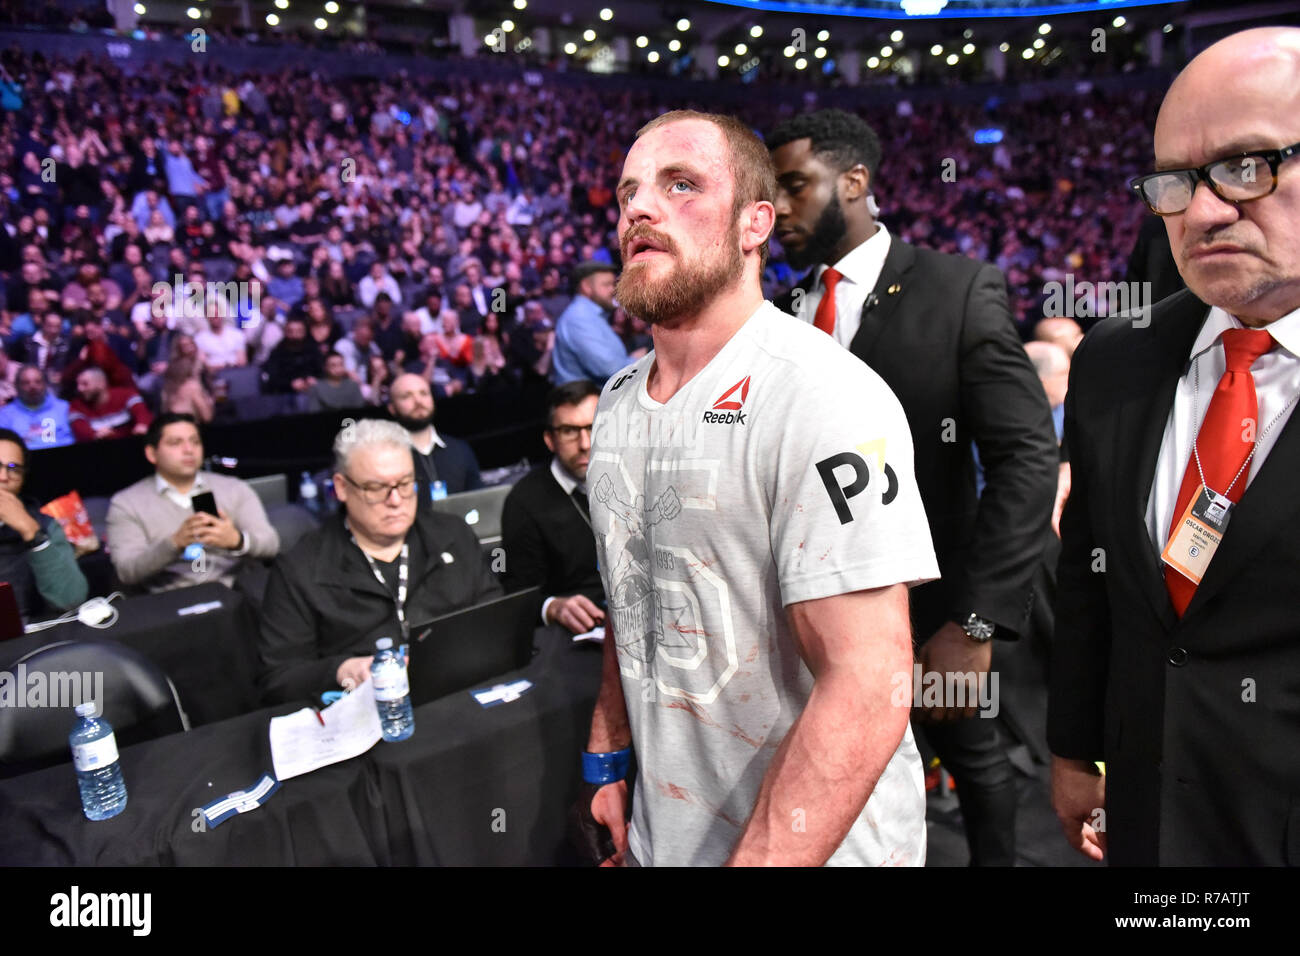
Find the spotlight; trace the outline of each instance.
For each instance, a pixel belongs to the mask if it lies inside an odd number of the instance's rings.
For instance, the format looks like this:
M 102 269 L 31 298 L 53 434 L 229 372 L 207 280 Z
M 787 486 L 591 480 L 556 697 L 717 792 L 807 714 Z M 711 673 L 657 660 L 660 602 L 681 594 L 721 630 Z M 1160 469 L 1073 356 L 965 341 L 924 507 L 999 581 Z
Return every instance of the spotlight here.
M 660 58 L 660 54 L 656 51 L 650 51 L 647 56 L 648 61 L 651 63 L 657 63 Z
M 339 13 L 339 4 L 333 0 L 328 0 L 324 6 L 325 11 L 331 15 Z
M 1116 16 L 1112 21 L 1112 27 L 1116 29 L 1122 28 L 1127 22 L 1126 17 L 1122 16 Z
M 976 49 L 975 45 L 972 43 L 968 43 L 963 46 L 962 52 L 966 55 L 970 55 L 974 53 Z
M 322 17 L 314 19 L 314 25 L 317 30 L 324 31 L 328 26 L 328 21 Z
M 599 13 L 599 16 L 602 21 L 608 21 L 612 19 L 614 14 L 611 8 L 606 7 L 601 9 Z
M 717 57 L 717 65 L 720 67 L 724 67 L 728 66 L 730 62 L 730 58 L 726 54 L 722 54 Z
M 819 42 L 827 42 L 830 37 L 830 31 L 823 29 L 817 34 L 817 38 Z
M 1038 33 L 1044 36 L 1051 32 L 1051 26 L 1048 22 L 1043 22 L 1038 28 Z
M 891 56 L 893 52 L 892 46 L 886 45 L 881 48 L 880 55 L 883 58 L 887 58 Z
M 187 16 L 191 19 L 198 19 L 202 16 L 200 12 L 196 7 L 189 7 L 186 11 Z
M 749 33 L 750 37 L 755 39 L 760 38 L 763 34 L 763 27 L 760 25 L 755 25 L 750 28 Z
M 144 16 L 147 12 L 144 3 L 135 3 L 133 9 L 134 13 L 138 16 Z
M 691 26 L 691 22 L 688 18 L 682 17 L 676 23 L 676 27 L 679 32 L 685 32 L 689 30 Z
M 738 56 L 742 56 L 746 54 L 748 49 L 746 43 L 737 43 L 734 48 L 734 53 Z
M 501 26 L 502 31 L 507 33 L 512 32 L 515 28 L 515 23 L 511 20 L 507 19 L 502 21 Z
M 568 55 L 574 55 L 577 51 L 577 44 L 571 41 L 565 44 L 563 48 L 565 53 Z
M 513 7 L 517 10 L 523 11 L 527 6 L 527 0 L 513 0 Z
M 680 51 L 682 45 L 680 40 L 674 38 L 668 42 L 668 47 L 671 52 L 676 52 Z
M 268 13 L 265 18 L 266 23 L 271 26 L 277 26 L 281 20 L 278 15 L 274 13 Z
M 1045 46 L 1045 42 L 1041 37 L 1034 40 L 1032 45 L 1035 50 L 1041 50 Z
M 807 64 L 807 59 L 800 57 L 796 59 L 794 65 L 797 70 L 802 70 L 806 68 Z
M 819 59 L 825 58 L 827 52 L 825 47 L 818 47 L 814 52 L 814 56 Z
M 935 43 L 930 49 L 931 55 L 938 56 L 942 54 L 943 50 L 942 45 Z
M 954 54 L 950 54 L 946 57 L 946 61 L 948 65 L 956 65 L 959 60 L 958 54 L 952 53 Z
M 903 31 L 899 30 L 895 30 L 890 35 L 890 40 L 895 43 L 899 43 L 903 41 L 904 37 Z
M 582 35 L 584 40 L 589 43 L 594 42 L 596 38 L 596 32 L 592 29 L 586 29 Z
M 636 38 L 635 43 L 638 48 L 644 48 L 648 46 L 648 39 L 645 35 L 641 35 Z
M 866 64 L 869 69 L 876 69 L 880 64 L 880 58 L 873 56 L 866 59 Z

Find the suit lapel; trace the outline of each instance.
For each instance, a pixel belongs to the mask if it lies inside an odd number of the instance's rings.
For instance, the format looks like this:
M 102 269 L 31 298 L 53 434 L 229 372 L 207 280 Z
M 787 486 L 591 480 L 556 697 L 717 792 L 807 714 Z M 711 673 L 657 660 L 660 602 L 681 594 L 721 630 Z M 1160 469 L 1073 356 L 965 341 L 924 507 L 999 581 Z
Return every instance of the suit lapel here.
M 894 236 L 890 242 L 889 250 L 876 285 L 863 307 L 859 328 L 850 344 L 850 351 L 869 364 L 868 356 L 873 345 L 895 312 L 908 288 L 908 273 L 914 262 L 916 255 L 915 248 Z
M 1122 546 L 1138 565 L 1137 578 L 1148 601 L 1166 627 L 1172 629 L 1178 620 L 1171 603 L 1164 580 L 1163 565 L 1148 533 L 1146 519 L 1148 496 L 1153 483 L 1156 465 L 1179 380 L 1183 374 L 1192 345 L 1208 312 L 1208 307 L 1186 291 L 1185 300 L 1159 319 L 1152 318 L 1152 334 L 1134 335 L 1134 360 L 1128 367 L 1150 376 L 1151 386 L 1145 405 L 1131 410 L 1137 440 L 1136 447 L 1128 442 L 1117 443 L 1117 502 Z M 1133 449 L 1134 454 L 1122 454 L 1124 448 Z

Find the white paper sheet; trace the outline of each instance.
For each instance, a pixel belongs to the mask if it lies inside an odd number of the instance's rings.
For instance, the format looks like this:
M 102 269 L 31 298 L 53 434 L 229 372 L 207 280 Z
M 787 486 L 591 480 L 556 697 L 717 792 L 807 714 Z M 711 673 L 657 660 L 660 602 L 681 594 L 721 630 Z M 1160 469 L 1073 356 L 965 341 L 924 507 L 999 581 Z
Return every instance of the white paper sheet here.
M 291 714 L 271 719 L 269 729 L 273 768 L 277 779 L 282 781 L 362 754 L 381 740 L 382 734 L 371 682 L 367 681 L 319 714 L 325 726 L 310 707 Z
M 573 642 L 591 641 L 598 643 L 603 643 L 605 636 L 605 628 L 601 625 L 597 625 L 587 632 L 573 636 Z

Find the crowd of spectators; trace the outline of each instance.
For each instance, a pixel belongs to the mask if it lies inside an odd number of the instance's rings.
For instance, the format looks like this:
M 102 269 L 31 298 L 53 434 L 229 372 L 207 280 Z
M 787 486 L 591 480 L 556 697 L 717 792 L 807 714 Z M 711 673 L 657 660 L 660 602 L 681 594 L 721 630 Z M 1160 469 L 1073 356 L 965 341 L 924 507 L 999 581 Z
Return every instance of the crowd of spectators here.
M 13 399 L 21 366 L 39 368 L 54 399 L 90 406 L 72 414 L 77 439 L 144 430 L 151 412 L 185 411 L 199 420 L 334 406 L 349 400 L 385 404 L 388 383 L 406 371 L 429 378 L 436 398 L 550 378 L 555 321 L 572 299 L 574 270 L 582 262 L 619 263 L 613 191 L 624 153 L 642 122 L 668 109 L 709 103 L 661 101 L 649 93 L 529 83 L 359 77 L 284 72 L 232 75 L 213 63 L 185 70 L 153 65 L 127 75 L 109 60 L 64 61 L 8 50 L 0 63 L 22 85 L 23 108 L 0 115 L 0 400 Z M 863 112 L 880 133 L 885 155 L 873 190 L 887 225 L 908 242 L 995 262 L 1006 274 L 1014 313 L 1027 339 L 1051 283 L 1068 273 L 1095 282 L 1121 278 L 1142 212 L 1122 184 L 1148 165 L 1153 97 L 1081 91 L 1065 100 L 968 106 L 910 103 Z M 743 118 L 761 131 L 805 104 L 757 100 Z M 617 311 L 612 321 L 630 353 L 648 344 L 645 323 Z M 795 280 L 775 243 L 765 284 L 772 295 Z M 231 387 L 248 378 L 279 403 L 240 404 Z M 975 145 L 971 131 L 993 125 L 1005 131 L 1000 144 Z

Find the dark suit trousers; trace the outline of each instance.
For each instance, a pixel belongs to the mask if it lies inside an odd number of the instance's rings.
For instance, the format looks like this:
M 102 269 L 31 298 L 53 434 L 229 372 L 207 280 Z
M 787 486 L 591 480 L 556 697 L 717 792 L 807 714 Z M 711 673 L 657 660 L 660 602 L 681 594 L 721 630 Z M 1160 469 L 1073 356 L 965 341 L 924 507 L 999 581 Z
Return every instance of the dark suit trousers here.
M 1013 866 L 1016 857 L 1015 828 L 1018 797 L 1015 770 L 1007 755 L 1009 740 L 998 719 L 978 716 L 958 721 L 928 724 L 913 722 L 914 733 L 923 733 L 947 771 L 952 774 L 957 790 L 965 826 L 972 866 Z

